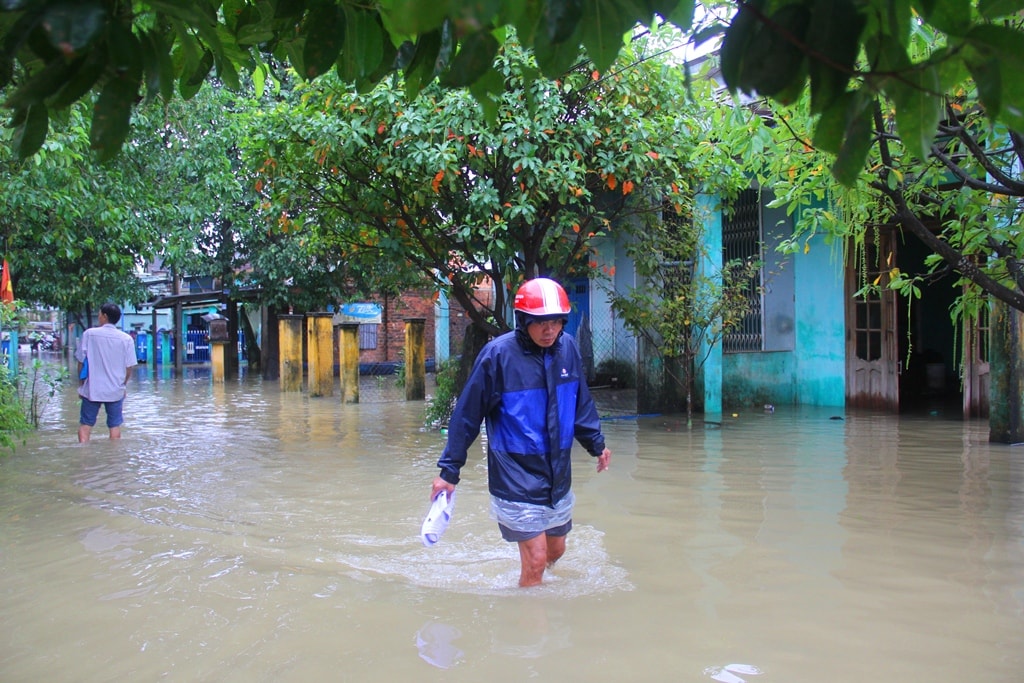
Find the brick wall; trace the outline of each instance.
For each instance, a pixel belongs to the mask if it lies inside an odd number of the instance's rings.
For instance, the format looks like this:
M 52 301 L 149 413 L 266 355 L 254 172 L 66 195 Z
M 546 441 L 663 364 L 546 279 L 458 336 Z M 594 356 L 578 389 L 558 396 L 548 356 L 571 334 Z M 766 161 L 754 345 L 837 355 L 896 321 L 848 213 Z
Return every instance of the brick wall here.
M 377 349 L 365 349 L 360 352 L 360 362 L 364 363 L 401 361 L 404 356 L 406 318 L 424 318 L 424 329 L 425 357 L 431 359 L 435 357 L 434 294 L 428 290 L 404 292 L 400 297 L 377 297 L 370 300 L 382 306 L 382 321 L 377 333 Z

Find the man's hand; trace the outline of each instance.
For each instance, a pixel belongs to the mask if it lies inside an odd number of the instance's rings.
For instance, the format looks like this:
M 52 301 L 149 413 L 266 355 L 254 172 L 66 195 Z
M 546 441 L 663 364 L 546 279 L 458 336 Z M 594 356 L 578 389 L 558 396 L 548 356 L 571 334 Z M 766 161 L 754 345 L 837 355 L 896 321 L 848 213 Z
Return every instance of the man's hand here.
M 611 453 L 610 449 L 605 448 L 600 456 L 597 457 L 597 472 L 602 472 L 608 469 L 610 461 Z
M 446 481 L 439 476 L 438 476 L 433 480 L 430 498 L 431 502 L 438 496 L 441 491 L 445 491 L 450 498 L 455 489 L 456 486 Z

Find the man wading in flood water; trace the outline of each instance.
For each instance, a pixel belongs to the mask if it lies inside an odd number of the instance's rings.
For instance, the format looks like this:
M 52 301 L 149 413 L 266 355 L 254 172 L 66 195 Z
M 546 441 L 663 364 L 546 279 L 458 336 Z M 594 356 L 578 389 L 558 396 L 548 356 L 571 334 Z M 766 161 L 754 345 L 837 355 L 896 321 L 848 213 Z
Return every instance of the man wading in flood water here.
M 612 452 L 606 447 L 597 411 L 585 381 L 581 357 L 575 338 L 562 332 L 571 308 L 567 294 L 557 282 L 542 277 L 525 282 L 517 291 L 514 302 L 516 329 L 491 340 L 481 351 L 452 414 L 447 444 L 438 463 L 441 472 L 432 483 L 431 500 L 444 490 L 450 497 L 459 481 L 459 472 L 466 462 L 468 449 L 479 434 L 481 423 L 486 421 L 488 444 L 488 486 L 491 497 L 491 511 L 505 540 L 518 543 L 521 562 L 520 587 L 541 584 L 545 569 L 564 555 L 566 536 L 572 528 L 571 451 L 574 437 L 597 459 L 597 472 L 607 470 Z
M 126 386 L 137 363 L 134 341 L 131 336 L 115 327 L 121 317 L 120 307 L 112 303 L 104 303 L 98 315 L 99 326 L 87 329 L 81 336 L 76 353 L 80 383 L 78 391 L 81 398 L 80 421 L 78 432 L 79 443 L 89 442 L 92 428 L 96 424 L 100 406 L 104 407 L 110 439 L 120 439 L 123 420 L 123 405 L 127 392 Z

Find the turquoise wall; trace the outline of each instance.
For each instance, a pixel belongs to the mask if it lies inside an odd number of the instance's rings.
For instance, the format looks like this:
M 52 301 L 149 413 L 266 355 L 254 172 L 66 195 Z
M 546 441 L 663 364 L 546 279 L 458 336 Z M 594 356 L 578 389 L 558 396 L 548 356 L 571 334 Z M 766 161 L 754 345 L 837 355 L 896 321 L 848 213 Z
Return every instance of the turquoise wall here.
M 718 199 L 705 195 L 697 195 L 696 220 L 702 221 L 704 226 L 704 237 L 706 248 L 706 255 L 698 266 L 704 273 L 719 273 L 722 265 L 722 217 Z M 717 344 L 701 355 L 706 358 L 697 373 L 696 387 L 703 387 L 703 414 L 712 416 L 720 414 L 723 408 L 723 356 L 721 344 Z
M 810 240 L 807 252 L 791 255 L 787 265 L 793 269 L 793 295 L 795 302 L 795 338 L 793 351 L 730 353 L 723 355 L 723 402 L 729 407 L 772 405 L 804 405 L 841 407 L 845 405 L 845 309 L 842 256 L 838 248 L 825 244 L 821 237 Z
M 844 267 L 842 251 L 838 243 L 826 244 L 822 237 L 811 239 L 808 252 L 794 255 L 795 274 L 797 350 L 796 403 L 806 405 L 829 406 L 845 406 L 846 347 Z

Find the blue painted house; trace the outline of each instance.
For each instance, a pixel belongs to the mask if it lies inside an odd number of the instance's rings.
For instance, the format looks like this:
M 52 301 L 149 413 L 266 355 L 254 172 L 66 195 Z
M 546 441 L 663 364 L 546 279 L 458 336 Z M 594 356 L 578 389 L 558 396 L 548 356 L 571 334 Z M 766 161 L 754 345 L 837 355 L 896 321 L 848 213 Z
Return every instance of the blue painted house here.
M 862 249 L 814 236 L 799 253 L 781 254 L 776 247 L 793 233 L 793 219 L 782 209 L 770 209 L 771 190 L 751 188 L 740 195 L 726 211 L 716 197 L 699 197 L 697 219 L 702 223 L 711 261 L 700 265 L 709 273 L 717 272 L 723 263 L 734 258 L 762 259 L 761 279 L 751 290 L 750 313 L 741 326 L 711 350 L 697 378 L 695 405 L 711 415 L 731 409 L 771 405 L 869 408 L 891 412 L 926 410 L 933 413 L 984 415 L 987 409 L 986 321 L 977 321 L 955 330 L 948 311 L 958 292 L 953 277 L 933 283 L 917 301 L 907 303 L 890 290 L 867 296 L 857 294 L 865 280 L 884 282 L 893 265 L 905 271 L 919 269 L 928 250 L 893 226 L 878 225 Z M 643 366 L 648 353 L 612 314 L 602 286 L 591 286 L 586 296 L 594 365 L 615 359 Z M 608 286 L 622 293 L 641 285 L 622 245 L 608 239 L 598 245 L 598 259 L 610 274 Z

